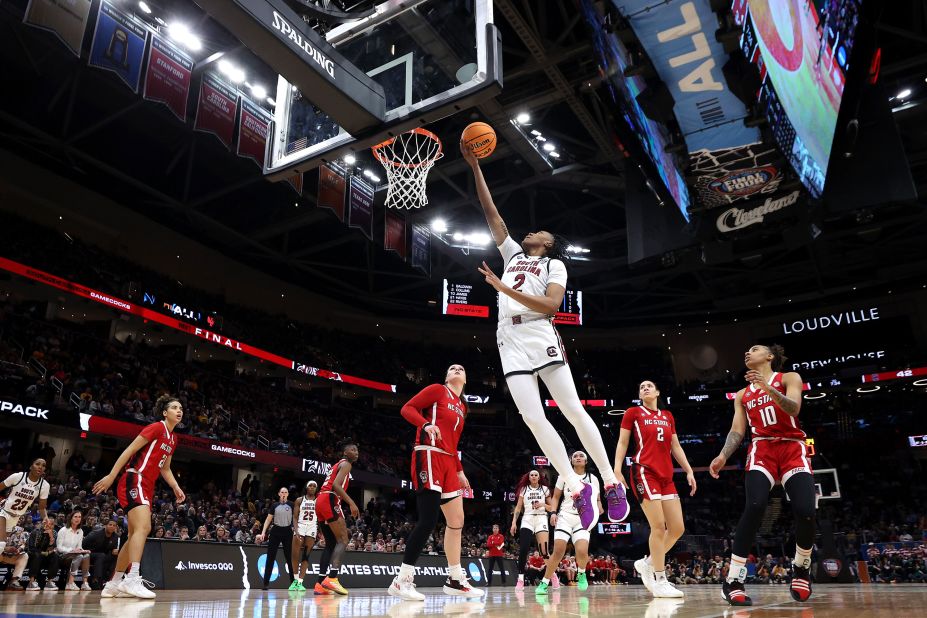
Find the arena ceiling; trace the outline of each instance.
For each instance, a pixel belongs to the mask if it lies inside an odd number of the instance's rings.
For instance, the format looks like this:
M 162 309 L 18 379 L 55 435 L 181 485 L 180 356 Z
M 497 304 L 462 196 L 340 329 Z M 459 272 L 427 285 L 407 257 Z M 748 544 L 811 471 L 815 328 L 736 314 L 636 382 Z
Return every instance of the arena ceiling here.
M 814 222 L 823 233 L 803 242 L 780 232 L 735 245 L 725 260 L 704 260 L 702 244 L 629 267 L 624 203 L 624 156 L 609 135 L 609 110 L 593 84 L 598 73 L 586 27 L 571 1 L 496 0 L 494 5 L 503 43 L 504 89 L 496 98 L 429 127 L 444 137 L 449 153 L 429 176 L 430 207 L 411 216 L 425 223 L 439 216 L 465 232 L 484 226 L 468 169 L 454 149 L 454 136 L 476 118 L 498 128 L 500 143 L 484 168 L 500 210 L 515 234 L 543 228 L 558 232 L 590 250 L 589 259 L 571 266 L 571 282 L 584 292 L 588 324 L 601 326 L 697 320 L 708 314 L 716 317 L 842 297 L 869 287 L 874 294 L 919 281 L 927 268 L 924 203 L 891 204 L 838 216 L 820 214 Z M 379 313 L 428 316 L 436 311 L 427 301 L 440 298 L 441 278 L 476 280 L 475 268 L 483 258 L 493 263 L 495 252 L 463 251 L 433 242 L 432 273 L 427 277 L 381 247 L 314 205 L 314 179 L 307 178 L 307 192 L 299 198 L 286 183 L 267 183 L 254 164 L 230 153 L 214 137 L 196 132 L 161 106 L 144 101 L 107 73 L 86 66 L 49 34 L 21 25 L 23 2 L 0 3 L 0 44 L 11 95 L 0 98 L 0 145 L 55 172 L 70 177 L 163 224 L 275 276 L 357 303 Z M 895 112 L 919 195 L 927 195 L 927 0 L 909 3 L 885 3 L 878 30 L 882 54 L 881 80 L 888 91 L 910 87 L 914 94 Z M 186 17 L 211 51 L 220 49 L 272 84 L 272 71 L 190 1 L 167 0 L 159 4 Z M 522 111 L 567 153 L 571 162 L 553 170 L 508 122 Z M 335 7 L 360 11 L 370 3 Z

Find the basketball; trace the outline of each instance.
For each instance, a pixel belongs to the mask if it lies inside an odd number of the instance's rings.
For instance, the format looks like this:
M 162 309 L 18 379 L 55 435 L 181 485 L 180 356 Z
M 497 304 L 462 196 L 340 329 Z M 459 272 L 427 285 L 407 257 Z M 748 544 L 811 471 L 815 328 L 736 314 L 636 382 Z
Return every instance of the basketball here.
M 495 132 L 491 126 L 482 122 L 475 122 L 466 126 L 462 134 L 463 141 L 466 147 L 470 149 L 477 158 L 484 158 L 490 155 L 494 151 L 496 144 L 496 136 Z

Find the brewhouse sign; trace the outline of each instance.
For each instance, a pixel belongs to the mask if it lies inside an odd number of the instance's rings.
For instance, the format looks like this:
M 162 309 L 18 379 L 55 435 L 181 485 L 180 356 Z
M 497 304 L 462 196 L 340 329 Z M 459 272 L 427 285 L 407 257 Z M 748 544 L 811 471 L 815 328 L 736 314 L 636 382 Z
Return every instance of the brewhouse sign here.
M 796 190 L 789 194 L 779 198 L 768 198 L 761 204 L 752 208 L 744 209 L 737 207 L 732 207 L 724 211 L 718 218 L 716 222 L 717 229 L 723 233 L 733 232 L 764 221 L 766 216 L 795 204 L 798 200 L 800 192 Z

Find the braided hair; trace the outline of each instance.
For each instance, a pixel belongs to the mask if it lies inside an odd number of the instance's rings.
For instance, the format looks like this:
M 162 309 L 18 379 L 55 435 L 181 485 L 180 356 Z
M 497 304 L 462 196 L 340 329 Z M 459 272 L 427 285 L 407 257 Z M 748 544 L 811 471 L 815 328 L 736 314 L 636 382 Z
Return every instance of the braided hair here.
M 546 253 L 545 255 L 551 259 L 558 259 L 564 262 L 570 262 L 570 256 L 566 249 L 573 244 L 568 239 L 561 235 L 551 233 L 554 239 L 552 247 L 546 249 Z

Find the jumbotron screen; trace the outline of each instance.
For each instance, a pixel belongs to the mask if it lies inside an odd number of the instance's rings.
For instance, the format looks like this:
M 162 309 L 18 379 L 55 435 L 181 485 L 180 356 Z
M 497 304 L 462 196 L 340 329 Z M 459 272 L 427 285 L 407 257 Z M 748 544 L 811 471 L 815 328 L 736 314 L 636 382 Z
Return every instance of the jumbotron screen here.
M 454 282 L 444 279 L 443 288 L 442 315 L 449 315 L 482 318 L 489 318 L 490 308 L 484 295 L 480 293 L 486 286 L 478 288 L 473 284 L 464 282 Z
M 823 190 L 835 133 L 838 114 L 844 91 L 846 76 L 859 18 L 861 0 L 752 0 L 745 2 L 739 0 L 734 6 L 734 17 L 743 20 L 742 48 L 748 59 L 758 64 L 764 81 L 762 92 L 766 102 L 766 114 L 778 145 L 799 175 L 802 182 L 813 196 L 820 196 Z
M 579 325 L 583 325 L 582 291 L 578 290 L 566 290 L 563 299 L 561 306 L 554 319 L 554 324 Z

